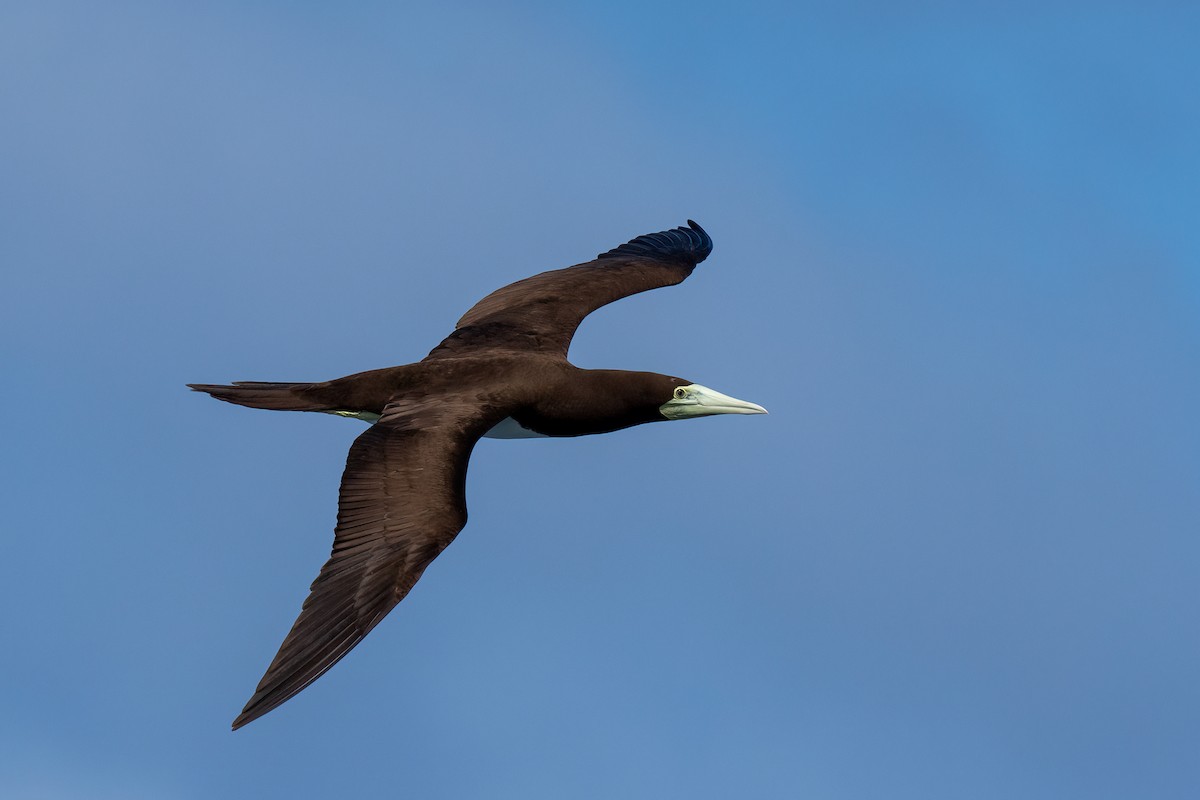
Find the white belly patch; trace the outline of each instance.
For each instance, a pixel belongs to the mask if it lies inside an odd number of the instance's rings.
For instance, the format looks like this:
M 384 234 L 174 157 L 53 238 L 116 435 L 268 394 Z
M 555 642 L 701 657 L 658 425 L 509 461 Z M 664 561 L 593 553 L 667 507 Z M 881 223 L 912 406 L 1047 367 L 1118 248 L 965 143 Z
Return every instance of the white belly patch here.
M 512 417 L 507 417 L 483 435 L 488 438 L 501 439 L 548 438 L 545 434 L 541 434 L 522 426 Z M 347 418 L 359 419 L 370 424 L 378 422 L 380 415 L 364 411 L 335 410 L 335 411 L 324 412 Z
M 483 435 L 488 438 L 501 439 L 544 438 L 549 438 L 544 434 L 538 433 L 522 426 L 512 417 L 507 417 Z
M 365 411 L 358 412 L 345 410 L 337 410 L 325 412 L 346 418 L 358 419 L 373 424 L 380 419 L 380 415 Z

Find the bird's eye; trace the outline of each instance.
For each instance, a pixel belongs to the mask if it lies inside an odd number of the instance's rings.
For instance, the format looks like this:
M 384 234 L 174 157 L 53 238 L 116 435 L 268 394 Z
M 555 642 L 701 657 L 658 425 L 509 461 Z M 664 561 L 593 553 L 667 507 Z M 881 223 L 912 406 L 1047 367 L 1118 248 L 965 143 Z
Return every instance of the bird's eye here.
M 674 390 L 674 397 L 677 399 L 684 399 L 687 393 L 685 387 L 679 387 Z

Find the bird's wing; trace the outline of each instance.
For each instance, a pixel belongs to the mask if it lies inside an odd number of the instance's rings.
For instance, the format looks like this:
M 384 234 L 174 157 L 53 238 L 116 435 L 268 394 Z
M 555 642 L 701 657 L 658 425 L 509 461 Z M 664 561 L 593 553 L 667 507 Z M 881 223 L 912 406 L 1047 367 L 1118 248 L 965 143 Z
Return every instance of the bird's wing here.
M 488 347 L 543 352 L 565 357 L 576 328 L 589 313 L 609 303 L 637 293 L 682 282 L 712 250 L 712 238 L 698 225 L 689 219 L 688 226 L 640 236 L 586 263 L 533 276 L 501 288 L 481 300 L 460 319 L 454 332 L 431 353 L 431 357 L 458 355 L 465 350 Z
M 430 562 L 451 542 L 466 523 L 465 482 L 469 457 L 475 442 L 492 422 L 476 403 L 463 399 L 441 397 L 389 404 L 378 422 L 357 438 L 350 449 L 341 485 L 333 552 L 312 585 L 301 612 L 245 708 L 233 723 L 234 730 L 274 709 L 312 683 L 354 647 L 407 594 Z

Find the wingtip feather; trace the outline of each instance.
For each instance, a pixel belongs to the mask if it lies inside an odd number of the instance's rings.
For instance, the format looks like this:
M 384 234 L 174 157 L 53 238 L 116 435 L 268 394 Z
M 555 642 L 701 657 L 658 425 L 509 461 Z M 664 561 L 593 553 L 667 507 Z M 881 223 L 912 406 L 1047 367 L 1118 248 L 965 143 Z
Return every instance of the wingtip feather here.
M 695 265 L 705 260 L 711 252 L 713 247 L 712 239 L 701 226 L 689 218 L 687 222 L 688 227 L 679 227 L 664 231 L 642 235 L 597 257 L 602 259 L 607 258 L 636 257 L 670 261 L 680 261 Z

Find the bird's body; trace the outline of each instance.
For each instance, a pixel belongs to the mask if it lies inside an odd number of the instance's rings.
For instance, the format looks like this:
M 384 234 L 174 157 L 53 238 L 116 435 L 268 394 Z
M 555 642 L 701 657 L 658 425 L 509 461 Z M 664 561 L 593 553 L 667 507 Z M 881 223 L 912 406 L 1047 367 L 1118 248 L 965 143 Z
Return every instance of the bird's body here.
M 564 437 L 604 433 L 648 422 L 724 413 L 765 413 L 763 409 L 680 379 L 651 373 L 579 369 L 565 358 L 573 333 L 584 316 L 599 307 L 627 295 L 682 281 L 711 250 L 711 239 L 693 222 L 688 227 L 642 236 L 587 263 L 534 276 L 491 293 L 466 313 L 454 331 L 421 362 L 360 373 L 321 383 L 238 383 L 231 385 L 190 385 L 219 399 L 255 408 L 332 413 L 373 423 L 352 445 L 343 475 L 333 553 L 316 580 L 296 622 L 242 714 L 234 722 L 235 729 L 277 707 L 316 679 L 348 652 L 406 595 L 429 563 L 449 544 L 466 522 L 465 475 L 472 448 L 479 438 Z

